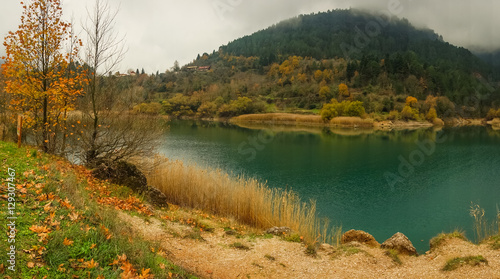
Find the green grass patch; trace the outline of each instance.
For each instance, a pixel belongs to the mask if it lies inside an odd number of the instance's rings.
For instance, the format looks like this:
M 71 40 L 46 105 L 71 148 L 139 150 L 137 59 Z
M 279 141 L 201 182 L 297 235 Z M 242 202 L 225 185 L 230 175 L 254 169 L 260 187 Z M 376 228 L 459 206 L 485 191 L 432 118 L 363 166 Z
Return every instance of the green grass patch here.
M 295 242 L 299 243 L 302 242 L 301 236 L 299 234 L 295 233 L 291 234 L 289 234 L 283 235 L 283 239 L 290 242 Z
M 492 236 L 488 241 L 491 249 L 495 250 L 499 250 L 500 248 L 500 235 L 495 235 L 497 236 Z
M 385 255 L 392 259 L 392 261 L 398 265 L 402 265 L 402 262 L 399 256 L 398 252 L 392 249 L 385 251 Z
M 313 257 L 317 257 L 317 245 L 313 244 L 308 244 L 310 245 L 306 245 L 306 249 L 305 251 L 306 255 L 312 256 Z
M 441 233 L 435 237 L 430 240 L 429 245 L 430 243 L 430 248 L 431 250 L 435 249 L 441 245 L 445 240 L 455 238 L 467 241 L 467 239 L 462 231 L 455 230 L 454 232 L 446 234 L 447 233 Z
M 442 270 L 445 271 L 450 271 L 455 270 L 460 267 L 466 265 L 473 266 L 488 265 L 488 261 L 482 256 L 478 256 L 458 257 L 448 260 Z

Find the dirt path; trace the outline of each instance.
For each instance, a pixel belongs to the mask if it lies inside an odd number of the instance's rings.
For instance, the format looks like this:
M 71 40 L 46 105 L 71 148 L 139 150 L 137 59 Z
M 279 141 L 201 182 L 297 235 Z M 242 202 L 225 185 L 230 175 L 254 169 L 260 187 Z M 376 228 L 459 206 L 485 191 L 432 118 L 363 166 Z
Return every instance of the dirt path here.
M 268 238 L 239 237 L 226 234 L 224 229 L 220 227 L 211 232 L 203 232 L 199 233 L 190 226 L 151 217 L 148 221 L 120 212 L 119 217 L 131 225 L 138 234 L 147 239 L 160 242 L 170 260 L 203 278 L 500 278 L 500 250 L 492 250 L 486 245 L 478 246 L 459 239 L 450 239 L 434 251 L 418 257 L 398 256 L 403 264 L 398 264 L 381 249 L 358 244 L 349 247 L 337 248 L 325 245 L 320 248 L 316 257 L 306 255 L 304 244 L 285 241 L 278 237 Z M 474 266 L 464 265 L 453 271 L 441 271 L 447 261 L 455 257 L 478 256 L 482 256 L 488 261 L 487 265 Z M 248 250 L 233 248 L 234 243 L 241 243 L 240 248 L 248 247 Z M 197 239 L 189 238 L 194 233 Z

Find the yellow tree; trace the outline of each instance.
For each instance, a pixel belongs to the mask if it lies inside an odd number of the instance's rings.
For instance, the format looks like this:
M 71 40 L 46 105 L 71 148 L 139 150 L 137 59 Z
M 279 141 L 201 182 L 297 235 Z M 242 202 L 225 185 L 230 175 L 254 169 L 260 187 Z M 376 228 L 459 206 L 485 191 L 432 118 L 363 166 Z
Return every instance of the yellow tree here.
M 342 97 L 349 97 L 350 95 L 349 90 L 347 85 L 343 83 L 342 82 L 339 86 L 339 95 Z
M 66 119 L 67 112 L 74 109 L 76 97 L 82 93 L 81 87 L 86 80 L 74 60 L 81 44 L 72 34 L 71 25 L 61 19 L 62 11 L 60 0 L 35 0 L 27 4 L 21 3 L 24 9 L 21 18 L 21 24 L 16 32 L 9 32 L 4 41 L 6 51 L 5 62 L 2 66 L 6 81 L 5 91 L 11 95 L 10 109 L 24 115 L 26 126 L 33 129 L 37 143 L 42 147 L 43 151 L 54 153 L 60 144 L 61 130 Z

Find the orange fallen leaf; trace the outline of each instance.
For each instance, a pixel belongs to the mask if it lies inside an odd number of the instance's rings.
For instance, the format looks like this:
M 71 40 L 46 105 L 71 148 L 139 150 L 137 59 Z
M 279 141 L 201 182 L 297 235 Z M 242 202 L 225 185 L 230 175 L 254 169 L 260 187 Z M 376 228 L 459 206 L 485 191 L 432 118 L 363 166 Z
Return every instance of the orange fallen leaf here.
M 90 248 L 90 249 L 94 249 L 96 246 L 96 244 L 92 244 Z
M 63 242 L 64 245 L 66 246 L 70 246 L 75 242 L 71 240 L 70 240 L 66 238 L 65 238 Z
M 97 267 L 99 265 L 98 263 L 93 260 L 95 259 L 91 259 L 91 261 L 85 262 L 84 265 L 85 267 L 90 269 L 93 268 Z
M 71 204 L 68 198 L 66 196 L 65 200 L 60 200 L 60 202 L 61 206 L 65 207 L 69 209 L 74 209 L 74 208 Z
M 27 265 L 28 268 L 33 268 L 35 265 L 35 263 L 33 262 L 28 262 Z
M 45 226 L 41 226 L 33 225 L 28 229 L 36 233 L 48 233 L 51 231 Z

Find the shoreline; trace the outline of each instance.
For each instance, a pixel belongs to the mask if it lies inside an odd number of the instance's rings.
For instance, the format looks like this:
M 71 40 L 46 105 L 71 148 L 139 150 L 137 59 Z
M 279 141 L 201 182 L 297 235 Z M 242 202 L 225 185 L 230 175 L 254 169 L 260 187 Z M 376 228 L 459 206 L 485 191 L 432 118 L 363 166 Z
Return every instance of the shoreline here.
M 393 121 L 389 120 L 383 121 L 376 121 L 370 117 L 365 119 L 358 117 L 337 117 L 328 122 L 324 122 L 319 115 L 307 115 L 288 113 L 269 113 L 265 114 L 252 114 L 242 115 L 226 119 L 205 119 L 211 121 L 225 121 L 239 126 L 247 124 L 258 124 L 284 126 L 313 127 L 344 128 L 351 129 L 396 130 L 429 128 L 434 127 L 442 127 L 478 126 L 496 125 L 500 120 L 486 122 L 486 119 L 474 119 L 452 118 L 443 120 L 437 119 L 436 123 L 412 121 L 403 121 L 399 120 Z

